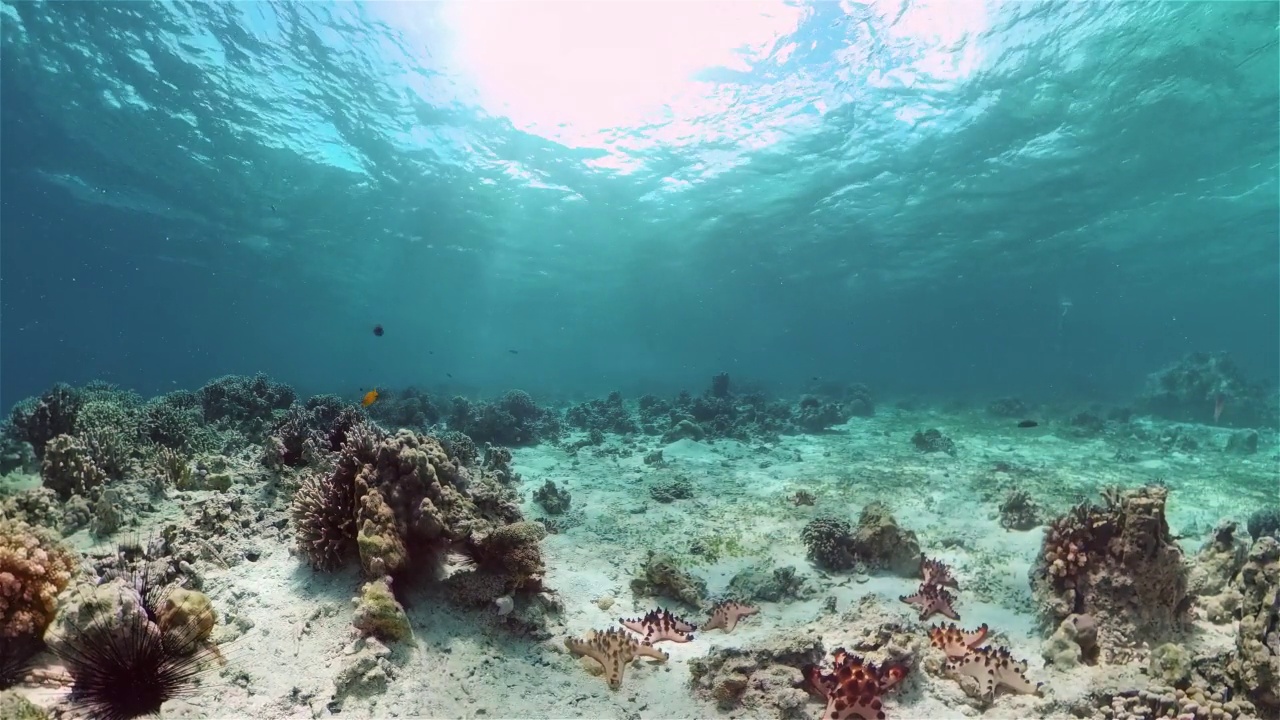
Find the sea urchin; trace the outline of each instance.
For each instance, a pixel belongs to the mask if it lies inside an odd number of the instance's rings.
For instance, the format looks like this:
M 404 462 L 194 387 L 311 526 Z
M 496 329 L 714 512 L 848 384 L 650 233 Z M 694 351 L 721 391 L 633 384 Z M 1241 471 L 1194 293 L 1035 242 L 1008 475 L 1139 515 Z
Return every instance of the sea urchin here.
M 203 671 L 217 650 L 198 639 L 199 634 L 194 625 L 163 631 L 142 612 L 129 612 L 127 617 L 96 621 L 88 627 L 74 632 L 53 647 L 55 654 L 62 660 L 73 680 L 70 697 L 73 707 L 96 720 L 128 720 L 158 713 L 164 703 L 190 692 L 194 681 Z

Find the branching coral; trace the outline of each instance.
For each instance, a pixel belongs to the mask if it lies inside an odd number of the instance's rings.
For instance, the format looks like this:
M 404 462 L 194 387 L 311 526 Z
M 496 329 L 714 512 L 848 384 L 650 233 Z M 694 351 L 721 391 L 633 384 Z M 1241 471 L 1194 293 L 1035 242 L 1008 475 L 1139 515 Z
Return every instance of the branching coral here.
M 71 551 L 60 544 L 52 534 L 46 530 L 28 525 L 22 521 L 0 519 L 0 640 L 41 633 L 55 615 L 56 597 L 68 584 L 77 567 L 77 560 Z
M 619 618 L 619 623 L 628 629 L 642 636 L 642 642 L 650 645 L 665 641 L 671 641 L 681 643 L 693 640 L 696 626 L 665 609 L 651 611 L 642 617 L 629 619 Z
M 313 474 L 304 479 L 295 495 L 291 510 L 298 548 L 314 568 L 321 570 L 332 570 L 342 565 L 354 549 L 355 531 L 355 513 L 354 484 L 341 482 L 331 475 Z
M 827 702 L 822 720 L 882 720 L 886 717 L 881 700 L 882 696 L 901 682 L 908 672 L 907 666 L 900 664 L 878 665 L 851 654 L 841 647 L 833 653 L 832 669 L 828 671 L 816 665 L 805 665 L 802 671 L 808 687 Z
M 602 666 L 609 687 L 615 690 L 620 687 L 625 669 L 636 657 L 645 656 L 663 663 L 669 658 L 668 654 L 649 645 L 629 637 L 625 631 L 612 628 L 605 631 L 592 631 L 582 638 L 569 637 L 564 640 L 566 648 L 575 655 L 591 657 Z
M 71 434 L 75 431 L 76 419 L 84 401 L 80 392 L 65 383 L 58 383 L 38 399 L 29 400 L 16 404 L 11 411 L 6 433 L 20 440 L 30 443 L 38 459 L 43 459 L 46 444 L 58 435 Z
M 847 522 L 833 517 L 818 517 L 806 524 L 801 533 L 801 537 L 808 551 L 808 555 L 819 567 L 830 570 L 850 570 L 856 563 L 851 528 Z
M 107 481 L 107 475 L 94 461 L 87 446 L 77 438 L 63 434 L 52 439 L 45 445 L 41 468 L 41 473 L 44 486 L 54 490 L 63 501 L 77 494 L 83 495 Z
M 701 627 L 705 631 L 718 628 L 723 629 L 725 633 L 731 633 L 742 618 L 759 613 L 759 608 L 734 601 L 723 601 L 713 606 L 709 620 Z
M 534 492 L 533 499 L 538 504 L 550 515 L 559 515 L 568 510 L 571 504 L 571 496 L 568 490 L 560 488 L 551 480 L 547 480 L 541 488 Z

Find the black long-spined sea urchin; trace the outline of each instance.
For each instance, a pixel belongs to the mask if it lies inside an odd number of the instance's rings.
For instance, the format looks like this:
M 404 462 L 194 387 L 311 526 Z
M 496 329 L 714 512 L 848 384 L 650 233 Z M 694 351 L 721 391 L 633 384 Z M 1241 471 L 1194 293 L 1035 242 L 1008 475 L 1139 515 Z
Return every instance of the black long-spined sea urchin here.
M 110 621 L 98 620 L 85 629 L 77 629 L 52 647 L 55 654 L 62 660 L 73 679 L 70 700 L 75 709 L 96 720 L 128 720 L 158 713 L 164 702 L 191 693 L 193 682 L 208 666 L 217 651 L 200 640 L 194 623 L 164 632 L 141 612 L 129 612 L 127 617 Z
M 0 637 L 0 692 L 18 684 L 30 669 L 35 655 L 44 644 L 38 637 L 27 635 L 16 637 Z

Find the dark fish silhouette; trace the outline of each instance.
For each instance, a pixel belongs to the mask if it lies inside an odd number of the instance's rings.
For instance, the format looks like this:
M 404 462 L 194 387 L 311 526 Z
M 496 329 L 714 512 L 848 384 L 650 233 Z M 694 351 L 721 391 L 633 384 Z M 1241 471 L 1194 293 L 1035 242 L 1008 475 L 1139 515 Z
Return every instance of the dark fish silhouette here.
M 514 354 L 519 354 L 519 351 L 514 349 L 510 349 L 507 351 L 511 354 L 516 355 Z
M 378 324 L 373 328 L 374 335 L 380 337 L 384 335 L 384 329 L 382 325 Z
M 1027 419 L 1019 422 L 1017 426 L 1020 428 L 1032 428 L 1037 427 L 1039 423 L 1036 421 Z
M 453 375 L 450 373 L 446 373 L 446 376 L 450 378 L 453 378 Z

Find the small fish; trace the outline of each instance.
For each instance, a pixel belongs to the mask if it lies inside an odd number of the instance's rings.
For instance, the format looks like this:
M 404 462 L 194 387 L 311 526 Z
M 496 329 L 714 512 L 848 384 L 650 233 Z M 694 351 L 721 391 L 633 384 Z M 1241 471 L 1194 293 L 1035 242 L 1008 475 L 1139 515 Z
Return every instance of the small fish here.
M 1221 393 L 1217 393 L 1215 397 L 1214 415 L 1213 416 L 1215 425 L 1217 424 L 1225 407 L 1225 396 Z
M 509 349 L 508 351 L 509 353 L 514 355 L 519 354 L 519 351 L 514 349 Z
M 384 327 L 380 324 L 376 324 L 373 329 L 373 335 L 380 337 L 384 335 Z
M 273 204 L 271 204 L 270 207 L 272 211 L 272 212 L 276 212 L 276 206 Z
M 453 375 L 450 373 L 446 373 L 446 376 L 450 378 L 453 378 Z
M 1020 428 L 1032 428 L 1037 427 L 1039 423 L 1037 421 L 1028 419 L 1020 421 L 1017 426 Z
M 364 395 L 361 402 L 362 407 L 368 407 L 378 400 L 379 394 L 376 388 L 371 390 Z

